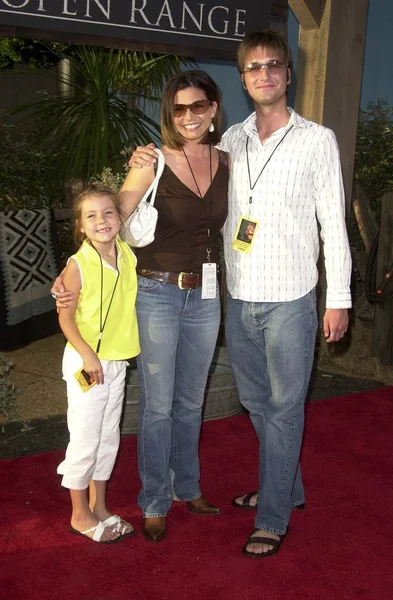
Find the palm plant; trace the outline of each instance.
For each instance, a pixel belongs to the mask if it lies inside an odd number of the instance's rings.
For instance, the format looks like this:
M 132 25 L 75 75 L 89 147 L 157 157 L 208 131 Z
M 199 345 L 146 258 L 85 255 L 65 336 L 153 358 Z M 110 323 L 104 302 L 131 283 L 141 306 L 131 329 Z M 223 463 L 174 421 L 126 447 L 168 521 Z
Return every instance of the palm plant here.
M 68 92 L 53 96 L 44 95 L 39 101 L 18 108 L 19 111 L 28 109 L 29 119 L 33 118 L 37 126 L 36 140 L 39 145 L 43 144 L 52 154 L 56 161 L 56 168 L 59 179 L 78 177 L 86 179 L 108 167 L 117 172 L 121 170 L 124 162 L 124 149 L 149 142 L 159 137 L 159 125 L 145 112 L 146 102 L 157 103 L 163 85 L 170 76 L 181 70 L 182 65 L 193 65 L 192 61 L 169 55 L 156 55 L 125 50 L 110 50 L 94 47 L 78 47 L 73 55 L 68 58 L 72 76 L 62 73 L 60 83 Z

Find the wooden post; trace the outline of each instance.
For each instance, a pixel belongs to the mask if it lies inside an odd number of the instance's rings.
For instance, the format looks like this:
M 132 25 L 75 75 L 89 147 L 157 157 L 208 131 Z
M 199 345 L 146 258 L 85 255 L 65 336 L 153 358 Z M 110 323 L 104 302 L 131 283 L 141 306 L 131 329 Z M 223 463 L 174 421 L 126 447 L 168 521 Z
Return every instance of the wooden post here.
M 335 131 L 340 149 L 347 202 L 347 217 L 350 212 L 358 114 L 360 97 L 368 6 L 369 0 L 288 0 L 290 5 L 300 24 L 296 98 L 295 109 L 305 117 L 325 125 Z
M 325 5 L 325 0 L 289 0 L 290 7 L 296 16 L 301 26 L 304 30 L 319 29 L 323 12 Z
M 380 359 L 383 364 L 388 365 L 393 365 L 393 298 L 380 305 L 376 305 L 375 318 L 373 326 L 372 343 L 371 353 Z M 379 241 L 377 261 L 377 283 L 382 282 L 386 273 L 392 269 L 393 263 L 393 192 L 389 192 L 384 197 L 382 201 L 381 224 L 379 236 Z

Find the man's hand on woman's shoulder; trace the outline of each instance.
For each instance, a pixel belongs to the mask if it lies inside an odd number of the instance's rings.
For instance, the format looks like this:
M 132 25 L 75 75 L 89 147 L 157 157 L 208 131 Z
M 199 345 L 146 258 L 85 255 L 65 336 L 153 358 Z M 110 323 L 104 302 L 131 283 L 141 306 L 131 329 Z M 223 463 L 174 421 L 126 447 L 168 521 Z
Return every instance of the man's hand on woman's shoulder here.
M 129 161 L 129 166 L 132 168 L 136 168 L 149 167 L 154 166 L 158 159 L 158 156 L 155 151 L 156 144 L 152 143 L 147 146 L 138 146 L 132 155 Z

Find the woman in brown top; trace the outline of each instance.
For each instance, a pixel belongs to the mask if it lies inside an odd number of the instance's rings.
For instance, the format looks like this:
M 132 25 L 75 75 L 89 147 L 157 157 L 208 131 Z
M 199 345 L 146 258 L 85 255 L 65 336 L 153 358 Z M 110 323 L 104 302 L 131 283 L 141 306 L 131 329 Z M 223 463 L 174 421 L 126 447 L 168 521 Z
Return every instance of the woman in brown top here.
M 159 214 L 154 243 L 137 251 L 138 263 L 138 285 L 137 308 L 141 353 L 137 360 L 141 394 L 138 440 L 138 464 L 142 488 L 137 499 L 145 517 L 143 531 L 149 541 L 158 542 L 166 536 L 166 516 L 174 499 L 186 502 L 189 510 L 203 515 L 217 515 L 221 511 L 205 499 L 199 487 L 200 476 L 198 450 L 204 392 L 216 342 L 220 320 L 220 306 L 216 267 L 218 263 L 217 238 L 227 216 L 228 156 L 214 148 L 221 138 L 221 95 L 216 85 L 206 73 L 201 71 L 187 71 L 170 78 L 163 95 L 161 110 L 162 149 L 166 164 L 160 180 L 155 203 Z M 125 181 L 120 196 L 124 213 L 131 214 L 154 179 L 154 166 L 140 169 L 132 168 Z

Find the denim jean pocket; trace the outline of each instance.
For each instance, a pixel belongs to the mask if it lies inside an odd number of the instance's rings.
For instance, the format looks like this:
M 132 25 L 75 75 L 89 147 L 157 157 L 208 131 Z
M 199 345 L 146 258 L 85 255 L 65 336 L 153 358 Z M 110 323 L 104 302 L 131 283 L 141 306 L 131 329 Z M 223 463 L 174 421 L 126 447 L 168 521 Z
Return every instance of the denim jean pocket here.
M 161 282 L 154 279 L 149 279 L 151 278 L 144 277 L 138 274 L 137 276 L 138 282 L 138 289 L 141 290 L 146 290 L 146 291 L 155 289 L 162 285 Z

